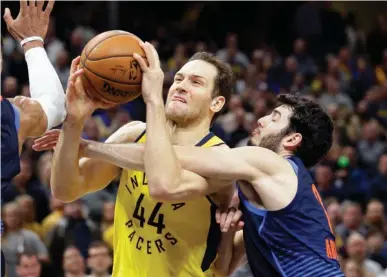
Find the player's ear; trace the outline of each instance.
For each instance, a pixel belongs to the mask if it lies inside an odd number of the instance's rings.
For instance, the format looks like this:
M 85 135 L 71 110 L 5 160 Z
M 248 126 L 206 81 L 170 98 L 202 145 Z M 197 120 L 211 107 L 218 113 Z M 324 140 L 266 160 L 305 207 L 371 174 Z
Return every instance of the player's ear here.
M 225 104 L 225 98 L 222 96 L 217 96 L 213 98 L 211 102 L 210 110 L 215 113 L 220 111 L 222 109 Z
M 294 150 L 301 144 L 302 140 L 302 135 L 299 133 L 292 133 L 284 138 L 284 148 L 288 150 Z

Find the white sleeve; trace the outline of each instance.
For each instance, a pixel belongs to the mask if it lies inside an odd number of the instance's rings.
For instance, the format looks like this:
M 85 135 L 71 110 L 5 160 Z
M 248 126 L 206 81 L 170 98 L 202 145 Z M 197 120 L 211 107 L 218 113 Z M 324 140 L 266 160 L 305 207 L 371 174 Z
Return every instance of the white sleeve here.
M 59 78 L 53 66 L 50 62 L 45 49 L 41 47 L 36 47 L 28 50 L 25 54 L 25 56 L 28 68 L 31 98 L 39 102 L 47 117 L 48 123 L 47 130 L 59 125 L 62 123 L 66 116 L 65 103 L 65 94 Z

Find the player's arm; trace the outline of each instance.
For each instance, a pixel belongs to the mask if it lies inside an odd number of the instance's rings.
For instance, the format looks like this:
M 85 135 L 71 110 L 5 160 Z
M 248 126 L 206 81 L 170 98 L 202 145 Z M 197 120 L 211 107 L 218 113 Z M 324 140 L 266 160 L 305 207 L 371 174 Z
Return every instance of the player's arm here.
M 199 186 L 205 185 L 206 180 L 202 177 L 190 172 L 185 172 L 184 177 L 182 167 L 178 161 L 174 150 L 172 144 L 170 136 L 172 126 L 167 126 L 164 103 L 162 95 L 164 74 L 160 66 L 160 62 L 156 49 L 149 43 L 147 42 L 141 45 L 146 55 L 149 65 L 138 55 L 134 56 L 143 71 L 144 76 L 142 86 L 142 95 L 146 105 L 147 139 L 145 143 L 144 160 L 144 169 L 147 174 L 149 192 L 152 197 L 157 199 L 166 198 L 170 195 L 166 189 L 169 184 L 180 183 L 185 179 L 189 179 L 187 183 L 192 182 Z M 189 191 L 189 186 L 186 191 Z
M 245 246 L 243 236 L 243 232 L 242 230 L 235 232 L 230 231 L 222 234 L 221 241 L 218 248 L 218 256 L 214 264 L 214 270 L 217 277 L 224 276 L 229 276 L 238 268 L 243 265 L 247 263 L 247 257 L 245 251 Z
M 230 184 L 228 181 L 239 180 L 244 180 L 250 182 L 258 193 L 263 197 L 265 207 L 276 209 L 287 205 L 294 195 L 296 186 L 296 176 L 293 169 L 289 163 L 277 154 L 267 149 L 259 147 L 243 147 L 232 149 L 227 149 L 219 147 L 205 148 L 181 146 L 174 146 L 178 158 L 183 169 L 180 182 L 175 182 L 158 184 L 157 189 L 162 190 L 160 194 L 172 198 L 206 195 L 213 193 L 222 189 Z M 144 170 L 144 161 L 139 158 L 145 155 L 145 149 L 144 145 L 134 144 L 118 144 L 106 145 L 93 142 L 89 142 L 85 149 L 85 155 L 105 160 L 111 163 L 118 165 L 123 168 L 128 168 Z M 217 180 L 221 180 L 218 182 L 207 182 L 206 179 Z M 162 158 L 158 162 L 165 162 Z M 204 176 L 198 179 L 197 175 Z M 187 182 L 183 180 L 191 180 Z
M 92 159 L 84 157 L 80 158 L 80 150 L 82 150 L 81 139 L 81 133 L 84 125 L 65 121 L 62 129 L 60 133 L 58 142 L 55 149 L 51 174 L 51 187 L 54 196 L 64 202 L 71 202 L 83 196 L 88 193 L 100 190 L 106 187 L 120 172 L 121 168 L 114 164 L 98 159 Z M 114 143 L 120 143 L 133 142 L 138 138 L 145 128 L 145 124 L 141 122 L 131 122 L 119 129 L 106 140 L 105 144 Z
M 233 183 L 229 180 L 224 180 L 205 178 L 195 173 L 186 170 L 182 170 L 179 184 L 171 186 L 149 186 L 150 183 L 148 178 L 148 183 L 150 194 L 156 199 L 165 201 L 182 200 L 188 200 L 215 193 L 225 188 L 231 188 Z M 145 148 L 143 144 L 128 143 L 124 144 L 109 144 L 92 141 L 86 141 L 86 145 L 83 152 L 84 156 L 89 158 L 103 161 L 115 165 L 120 168 L 130 169 L 134 170 L 145 171 L 145 165 L 144 158 Z M 215 203 L 228 202 L 225 200 L 221 201 L 220 200 Z M 232 194 L 232 190 L 228 193 Z
M 47 130 L 61 123 L 64 119 L 66 114 L 64 104 L 65 95 L 60 80 L 48 58 L 43 46 L 43 42 L 38 39 L 44 40 L 48 27 L 50 14 L 54 5 L 54 1 L 49 1 L 45 10 L 43 10 L 44 1 L 38 1 L 36 7 L 34 2 L 20 1 L 20 11 L 18 17 L 14 20 L 12 17 L 9 9 L 5 9 L 4 19 L 11 34 L 19 43 L 28 38 L 30 41 L 23 44 L 23 48 L 27 64 L 29 76 L 31 98 L 19 97 L 10 100 L 17 108 L 20 115 L 19 141 L 22 143 L 24 139 L 30 136 L 37 136 L 42 134 Z

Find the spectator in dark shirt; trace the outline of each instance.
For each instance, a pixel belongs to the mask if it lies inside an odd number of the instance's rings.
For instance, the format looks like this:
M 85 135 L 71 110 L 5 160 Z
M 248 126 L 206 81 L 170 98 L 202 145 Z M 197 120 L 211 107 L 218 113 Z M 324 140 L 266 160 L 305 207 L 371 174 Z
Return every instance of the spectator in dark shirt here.
M 381 156 L 379 160 L 379 170 L 378 175 L 374 177 L 371 182 L 370 187 L 371 192 L 370 193 L 371 198 L 376 198 L 383 202 L 386 209 L 387 205 L 387 153 Z

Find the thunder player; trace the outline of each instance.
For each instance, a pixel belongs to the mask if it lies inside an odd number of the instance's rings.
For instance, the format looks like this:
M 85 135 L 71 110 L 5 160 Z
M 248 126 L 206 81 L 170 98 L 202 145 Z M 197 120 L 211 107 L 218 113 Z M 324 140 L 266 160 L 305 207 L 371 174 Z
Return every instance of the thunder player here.
M 190 145 L 205 148 L 227 148 L 222 140 L 208 130 L 214 115 L 221 110 L 232 89 L 233 78 L 231 69 L 212 55 L 207 53 L 199 53 L 193 56 L 176 75 L 174 82 L 169 91 L 166 108 L 153 102 L 154 98 L 146 97 L 152 93 L 157 95 L 157 101 L 162 101 L 162 87 L 164 78 L 156 51 L 148 42 L 143 45 L 151 68 L 144 71 L 142 88 L 144 99 L 147 104 L 147 125 L 140 122 L 132 122 L 118 130 L 104 144 L 135 142 L 139 145 L 145 144 L 152 149 L 152 157 L 146 156 L 146 164 L 144 169 L 142 155 L 126 156 L 125 159 L 136 161 L 140 166 L 132 170 L 123 169 L 117 197 L 114 224 L 114 257 L 113 276 L 162 277 L 181 276 L 213 276 L 212 266 L 215 259 L 220 238 L 220 229 L 215 220 L 215 210 L 223 202 L 228 203 L 234 191 L 231 181 L 216 181 L 224 183 L 220 192 L 213 191 L 199 197 L 194 191 L 180 194 L 170 194 L 163 190 L 164 183 L 184 183 L 186 187 L 199 185 L 219 187 L 213 181 L 192 173 L 177 176 L 170 155 L 163 155 L 165 144 L 163 137 L 170 136 L 175 145 Z M 65 121 L 56 146 L 51 176 L 51 187 L 56 198 L 68 202 L 81 197 L 87 193 L 102 189 L 114 179 L 121 171 L 122 166 L 112 161 L 101 161 L 98 156 L 80 160 L 78 165 L 80 138 L 85 119 L 91 115 L 96 105 L 85 97 L 81 82 L 77 80 L 75 87 L 74 96 L 68 95 L 67 117 Z M 160 169 L 160 165 L 167 165 L 168 169 Z M 55 145 L 55 132 L 53 140 Z
M 20 96 L 11 99 L 7 99 L 0 96 L 1 102 L 1 199 L 2 203 L 12 200 L 13 193 L 11 181 L 20 171 L 20 163 L 19 156 L 23 144 L 26 138 L 42 135 L 46 131 L 60 124 L 64 119 L 66 115 L 64 103 L 65 97 L 61 83 L 43 48 L 43 42 L 47 31 L 50 15 L 55 1 L 48 2 L 46 8 L 43 10 L 44 1 L 38 1 L 35 6 L 35 1 L 30 1 L 28 6 L 27 1 L 20 1 L 20 11 L 18 17 L 14 20 L 11 15 L 9 9 L 5 9 L 4 19 L 10 33 L 21 45 L 24 51 L 29 73 L 30 90 L 31 98 Z M 2 253 L 2 277 L 4 274 L 5 267 Z M 73 75 L 77 76 L 82 72 L 78 72 Z

